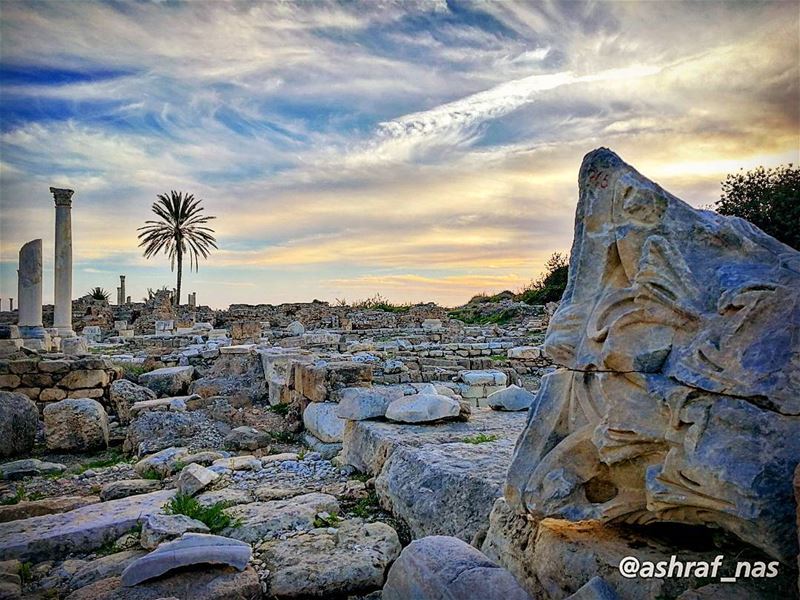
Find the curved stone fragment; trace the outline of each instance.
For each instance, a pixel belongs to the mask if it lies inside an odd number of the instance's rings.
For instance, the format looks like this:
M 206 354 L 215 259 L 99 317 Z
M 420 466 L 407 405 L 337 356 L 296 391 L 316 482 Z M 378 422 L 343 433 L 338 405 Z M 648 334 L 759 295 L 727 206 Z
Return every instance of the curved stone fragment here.
M 178 568 L 199 564 L 221 564 L 228 565 L 242 571 L 246 568 L 252 553 L 251 546 L 244 542 L 216 535 L 189 533 L 176 540 L 161 544 L 157 549 L 129 565 L 122 573 L 122 585 L 133 586 Z

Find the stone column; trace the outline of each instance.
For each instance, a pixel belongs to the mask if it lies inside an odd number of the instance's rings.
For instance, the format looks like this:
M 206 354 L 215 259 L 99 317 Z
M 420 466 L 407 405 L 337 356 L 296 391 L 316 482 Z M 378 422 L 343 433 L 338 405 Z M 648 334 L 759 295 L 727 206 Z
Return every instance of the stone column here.
M 27 339 L 45 339 L 46 333 L 42 325 L 42 239 L 37 239 L 27 243 L 20 249 L 19 256 L 18 283 L 18 321 L 20 336 Z
M 11 298 L 9 298 L 9 309 L 12 313 L 14 309 L 13 306 L 13 297 Z
M 125 303 L 126 295 L 125 282 L 126 276 L 124 275 L 120 275 L 120 297 L 119 304 L 123 304 Z
M 56 209 L 55 232 L 55 252 L 54 327 L 58 329 L 61 337 L 75 337 L 72 327 L 72 247 L 71 210 L 73 190 L 50 187 L 50 191 L 54 197 Z

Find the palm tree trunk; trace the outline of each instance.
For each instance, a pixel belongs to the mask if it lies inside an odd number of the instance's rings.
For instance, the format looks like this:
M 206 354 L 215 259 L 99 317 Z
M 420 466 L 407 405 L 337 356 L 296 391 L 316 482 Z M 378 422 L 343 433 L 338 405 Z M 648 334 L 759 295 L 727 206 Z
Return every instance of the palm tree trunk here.
M 182 270 L 182 252 L 179 244 L 177 251 L 177 284 L 175 302 L 175 306 L 177 309 L 180 305 L 181 290 Z

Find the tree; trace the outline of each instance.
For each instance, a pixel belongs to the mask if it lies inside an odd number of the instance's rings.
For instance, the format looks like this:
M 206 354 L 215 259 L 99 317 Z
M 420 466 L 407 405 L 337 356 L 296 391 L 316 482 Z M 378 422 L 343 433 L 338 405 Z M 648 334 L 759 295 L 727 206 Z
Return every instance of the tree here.
M 545 304 L 549 302 L 556 302 L 560 300 L 567 285 L 568 273 L 568 260 L 566 255 L 556 252 L 551 255 L 545 264 L 545 271 L 537 280 L 532 282 L 520 295 L 520 300 L 529 304 Z
M 215 216 L 202 215 L 204 209 L 200 204 L 203 200 L 195 199 L 193 195 L 172 191 L 169 196 L 160 194 L 152 206 L 152 210 L 160 220 L 148 220 L 143 227 L 138 228 L 141 247 L 145 246 L 144 257 L 150 258 L 162 251 L 170 257 L 172 271 L 177 266 L 177 285 L 174 303 L 176 307 L 180 304 L 183 258 L 187 253 L 190 259 L 190 270 L 193 266 L 197 272 L 199 257 L 208 258 L 211 247 L 217 248 L 216 241 L 213 235 L 214 230 L 205 225 Z
M 780 241 L 796 249 L 800 249 L 800 169 L 789 164 L 769 169 L 759 167 L 751 171 L 729 174 L 722 183 L 722 195 L 715 207 L 719 214 L 737 216 L 749 221 Z
M 93 300 L 104 301 L 108 302 L 110 297 L 110 293 L 102 288 L 100 287 L 94 287 L 85 295 L 89 297 Z

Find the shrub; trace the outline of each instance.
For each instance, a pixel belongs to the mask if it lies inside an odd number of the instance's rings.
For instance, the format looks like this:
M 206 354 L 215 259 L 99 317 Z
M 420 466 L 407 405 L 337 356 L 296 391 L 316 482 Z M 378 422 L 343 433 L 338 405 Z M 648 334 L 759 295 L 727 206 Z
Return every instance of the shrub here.
M 557 252 L 552 254 L 545 264 L 545 273 L 523 290 L 519 296 L 520 300 L 528 304 L 543 304 L 560 301 L 566 287 L 568 278 L 568 261 L 566 256 L 561 253 Z
M 463 439 L 462 442 L 472 444 L 476 444 L 487 443 L 495 441 L 500 437 L 497 435 L 491 434 L 491 435 L 481 433 L 473 436 L 469 436 Z
M 714 208 L 721 214 L 736 216 L 747 220 L 778 240 L 800 251 L 800 168 L 790 164 L 769 169 L 759 167 L 753 170 L 728 175 L 721 184 L 722 190 L 721 197 Z
M 209 528 L 212 533 L 218 533 L 223 530 L 230 527 L 237 527 L 240 525 L 239 521 L 233 519 L 223 511 L 229 505 L 224 502 L 218 502 L 206 507 L 200 504 L 199 501 L 190 495 L 184 494 L 177 494 L 165 505 L 165 512 L 168 514 L 181 514 L 204 523 Z

